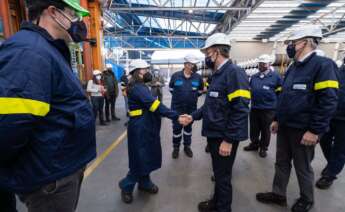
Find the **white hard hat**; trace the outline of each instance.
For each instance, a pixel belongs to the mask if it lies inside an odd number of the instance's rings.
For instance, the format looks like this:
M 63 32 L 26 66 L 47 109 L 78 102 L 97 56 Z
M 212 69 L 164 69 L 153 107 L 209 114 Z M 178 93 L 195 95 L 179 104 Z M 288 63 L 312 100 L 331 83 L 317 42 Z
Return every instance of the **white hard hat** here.
M 107 65 L 106 63 L 106 69 L 112 69 L 114 67 L 112 65 L 108 63 Z
M 137 69 L 148 68 L 151 66 L 144 60 L 138 59 L 134 59 L 136 60 L 132 60 L 129 66 L 129 72 L 131 75 L 133 71 Z
M 272 59 L 270 55 L 266 54 L 261 55 L 258 59 L 258 63 L 272 63 Z
M 300 27 L 291 33 L 292 34 L 288 37 L 287 41 L 292 41 L 307 37 L 322 38 L 322 30 L 320 26 L 316 25 L 306 25 Z
M 230 41 L 230 40 L 226 34 L 222 33 L 216 33 L 207 38 L 207 39 L 205 43 L 204 47 L 201 48 L 201 51 L 204 52 L 206 51 L 206 49 L 215 45 L 222 45 L 231 46 Z
M 99 70 L 94 70 L 93 73 L 93 75 L 99 75 L 103 73 Z
M 191 54 L 187 54 L 189 55 L 186 55 L 184 59 L 185 61 L 185 62 L 189 63 L 196 64 L 199 62 L 199 59 L 193 55 Z

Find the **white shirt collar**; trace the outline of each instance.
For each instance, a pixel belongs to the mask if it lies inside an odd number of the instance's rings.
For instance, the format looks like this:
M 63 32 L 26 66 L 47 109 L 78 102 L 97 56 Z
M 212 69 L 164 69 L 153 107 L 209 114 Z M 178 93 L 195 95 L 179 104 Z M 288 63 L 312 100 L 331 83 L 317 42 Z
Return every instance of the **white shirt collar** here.
M 230 59 L 225 59 L 225 61 L 216 69 L 219 70 L 220 70 L 229 60 Z
M 315 50 L 313 51 L 312 51 L 305 55 L 305 56 L 301 59 L 297 61 L 302 62 L 312 54 L 316 51 Z

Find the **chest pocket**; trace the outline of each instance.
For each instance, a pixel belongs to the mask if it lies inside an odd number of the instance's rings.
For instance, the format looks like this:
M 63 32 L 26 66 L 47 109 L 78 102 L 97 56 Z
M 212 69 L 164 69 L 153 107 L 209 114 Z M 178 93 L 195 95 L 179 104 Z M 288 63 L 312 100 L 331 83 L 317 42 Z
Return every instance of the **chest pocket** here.
M 193 90 L 197 90 L 199 86 L 200 85 L 198 81 L 192 81 L 192 88 Z
M 183 81 L 181 80 L 177 80 L 176 82 L 175 80 L 174 86 L 182 86 L 183 85 Z
M 213 88 L 208 91 L 208 93 L 205 101 L 206 107 L 206 114 L 207 114 L 205 119 L 210 123 L 210 129 L 212 129 L 219 130 L 224 128 L 227 115 L 226 105 L 227 101 L 226 96 L 223 90 L 225 89 L 217 88 Z

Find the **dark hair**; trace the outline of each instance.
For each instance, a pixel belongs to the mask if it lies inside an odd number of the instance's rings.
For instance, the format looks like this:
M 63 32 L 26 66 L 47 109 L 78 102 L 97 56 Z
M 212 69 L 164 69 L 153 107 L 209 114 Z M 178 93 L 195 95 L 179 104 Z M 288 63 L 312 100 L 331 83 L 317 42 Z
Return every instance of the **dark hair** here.
M 29 19 L 30 21 L 38 19 L 41 15 L 45 9 L 46 9 L 50 6 L 54 6 L 59 9 L 64 10 L 64 9 L 68 5 L 61 0 L 26 0 L 26 5 L 28 9 L 28 13 Z
M 131 90 L 131 88 L 133 88 L 135 84 L 143 82 L 143 80 L 139 75 L 140 71 L 139 70 L 141 69 L 138 69 L 134 70 L 132 75 L 129 81 L 128 85 L 128 89 Z
M 231 47 L 226 45 L 215 45 L 214 47 L 218 49 L 220 53 L 223 57 L 228 58 L 230 57 L 230 51 Z

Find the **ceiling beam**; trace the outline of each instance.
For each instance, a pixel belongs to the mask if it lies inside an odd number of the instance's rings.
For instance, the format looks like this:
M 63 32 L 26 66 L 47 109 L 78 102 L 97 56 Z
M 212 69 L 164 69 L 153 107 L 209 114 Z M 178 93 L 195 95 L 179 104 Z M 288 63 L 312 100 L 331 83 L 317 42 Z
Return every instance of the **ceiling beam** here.
M 250 9 L 251 8 L 243 7 L 158 7 L 151 6 L 147 7 L 113 7 L 109 9 L 114 12 L 129 11 L 200 11 L 219 10 L 223 10 L 230 11 L 228 10 L 235 11 L 249 11 Z

